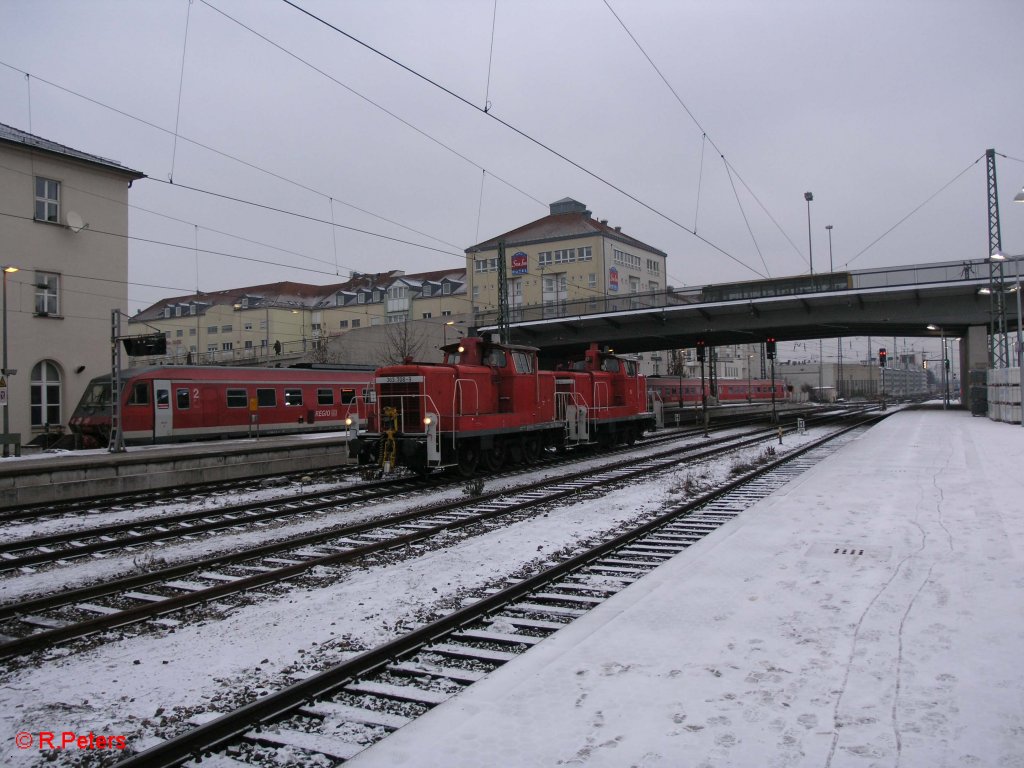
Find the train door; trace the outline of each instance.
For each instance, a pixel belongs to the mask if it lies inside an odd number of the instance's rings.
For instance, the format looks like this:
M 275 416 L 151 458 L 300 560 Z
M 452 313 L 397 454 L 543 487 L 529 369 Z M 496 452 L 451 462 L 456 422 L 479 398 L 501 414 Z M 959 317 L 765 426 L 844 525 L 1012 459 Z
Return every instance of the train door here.
M 173 423 L 171 401 L 171 382 L 167 380 L 154 380 L 153 384 L 154 394 L 153 400 L 154 406 L 154 418 L 153 422 L 154 436 L 154 441 L 159 442 L 171 438 Z

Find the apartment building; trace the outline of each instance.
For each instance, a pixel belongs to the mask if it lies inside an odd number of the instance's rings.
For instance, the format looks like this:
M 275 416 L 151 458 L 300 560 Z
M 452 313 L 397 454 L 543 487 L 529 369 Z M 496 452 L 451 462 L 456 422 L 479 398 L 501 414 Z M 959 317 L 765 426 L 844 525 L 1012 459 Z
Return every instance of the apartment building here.
M 46 441 L 62 431 L 90 379 L 111 370 L 112 311 L 127 308 L 129 187 L 145 175 L 116 162 L 57 143 L 0 123 L 0 237 L 3 271 L 4 381 L 6 385 L 5 431 L 28 443 L 35 439 Z

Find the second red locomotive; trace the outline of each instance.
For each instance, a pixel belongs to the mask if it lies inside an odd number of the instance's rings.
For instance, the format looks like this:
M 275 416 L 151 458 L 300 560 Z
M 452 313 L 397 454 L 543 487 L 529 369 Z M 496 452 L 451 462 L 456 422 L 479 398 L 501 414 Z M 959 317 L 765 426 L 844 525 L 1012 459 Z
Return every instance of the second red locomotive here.
M 360 461 L 403 465 L 416 472 L 452 467 L 469 477 L 481 466 L 494 472 L 508 463 L 535 461 L 544 449 L 599 442 L 604 444 L 632 441 L 655 423 L 648 405 L 646 385 L 634 362 L 591 348 L 579 362 L 557 372 L 539 370 L 536 348 L 501 343 L 474 336 L 442 348 L 446 358 L 442 364 L 407 363 L 378 369 L 374 381 L 376 408 L 365 437 L 360 441 Z

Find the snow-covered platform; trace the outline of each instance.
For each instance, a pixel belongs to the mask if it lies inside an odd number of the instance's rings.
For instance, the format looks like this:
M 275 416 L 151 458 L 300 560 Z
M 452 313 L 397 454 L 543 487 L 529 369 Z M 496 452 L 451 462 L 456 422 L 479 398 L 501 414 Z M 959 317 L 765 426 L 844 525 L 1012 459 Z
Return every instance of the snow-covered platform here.
M 927 410 L 898 413 L 709 537 L 475 686 L 353 759 L 353 768 L 521 766 L 748 766 L 756 768 L 779 766 L 1023 766 L 1024 758 L 1024 429 L 955 411 Z

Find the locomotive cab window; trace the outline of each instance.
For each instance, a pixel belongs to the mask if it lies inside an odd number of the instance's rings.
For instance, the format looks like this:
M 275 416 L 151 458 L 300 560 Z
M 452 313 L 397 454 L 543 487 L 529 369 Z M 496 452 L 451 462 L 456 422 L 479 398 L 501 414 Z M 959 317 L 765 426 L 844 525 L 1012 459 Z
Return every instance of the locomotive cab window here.
M 603 371 L 617 373 L 620 369 L 619 360 L 616 358 L 604 358 L 601 363 L 601 370 Z
M 631 360 L 624 361 L 626 375 L 630 377 L 635 377 L 637 374 L 637 365 L 635 361 Z
M 176 405 L 179 410 L 185 410 L 190 408 L 190 390 L 187 388 L 176 388 Z
M 246 389 L 242 388 L 230 388 L 226 390 L 226 404 L 228 408 L 246 408 L 248 405 L 248 398 Z
M 298 389 L 286 388 L 284 391 L 284 406 L 301 406 L 303 403 L 302 389 Z
M 484 362 L 485 365 L 502 368 L 506 366 L 507 364 L 506 354 L 504 350 L 496 349 L 491 349 L 488 353 Z
M 134 405 L 147 405 L 150 403 L 149 388 L 148 382 L 137 382 L 132 387 L 127 404 Z
M 524 351 L 513 351 L 512 355 L 516 372 L 521 374 L 532 373 L 533 371 L 532 357 Z
M 276 390 L 271 388 L 257 388 L 257 403 L 259 408 L 272 407 L 276 407 Z
M 318 388 L 317 393 L 317 399 L 318 405 L 334 405 L 333 390 L 326 388 Z

